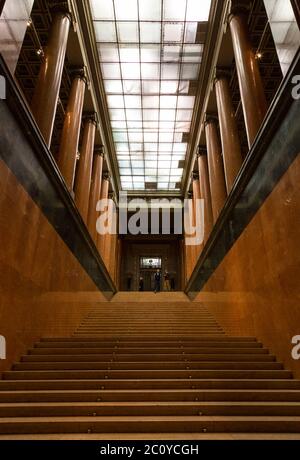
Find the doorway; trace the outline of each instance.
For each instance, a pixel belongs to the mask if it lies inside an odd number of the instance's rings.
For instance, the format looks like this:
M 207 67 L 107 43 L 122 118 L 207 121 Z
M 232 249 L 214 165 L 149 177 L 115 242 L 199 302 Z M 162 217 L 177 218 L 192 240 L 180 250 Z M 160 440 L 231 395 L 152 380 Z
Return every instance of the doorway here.
M 154 275 L 156 271 L 157 270 L 153 270 L 149 269 L 147 270 L 140 270 L 140 277 L 142 277 L 144 282 L 144 291 L 154 291 Z
M 153 291 L 154 289 L 154 276 L 157 269 L 162 269 L 162 257 L 160 256 L 140 256 L 139 271 L 139 277 L 143 277 L 144 291 Z

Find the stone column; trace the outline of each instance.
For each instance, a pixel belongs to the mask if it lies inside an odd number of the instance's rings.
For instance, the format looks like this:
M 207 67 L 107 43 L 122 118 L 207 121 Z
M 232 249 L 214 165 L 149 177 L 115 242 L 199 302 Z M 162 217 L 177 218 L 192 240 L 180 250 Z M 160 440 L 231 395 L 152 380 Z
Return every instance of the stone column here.
M 96 205 L 100 198 L 101 190 L 102 179 L 103 159 L 103 146 L 98 146 L 95 148 L 95 152 L 93 160 L 92 175 L 90 191 L 89 203 L 88 216 L 88 228 L 91 236 L 97 245 L 97 240 L 96 223 L 98 214 L 96 210 Z
M 65 179 L 67 185 L 70 190 L 72 190 L 74 181 L 76 161 L 79 140 L 83 106 L 86 81 L 83 71 L 75 75 L 72 84 L 67 109 L 65 115 L 60 147 L 58 157 L 58 165 L 61 172 Z
M 212 203 L 214 222 L 216 221 L 223 207 L 227 197 L 224 171 L 221 146 L 217 130 L 216 119 L 209 118 L 205 124 L 206 141 L 207 145 L 209 174 Z
M 234 109 L 230 93 L 229 83 L 228 82 L 227 77 L 219 73 L 215 81 L 215 88 L 218 110 L 223 157 L 227 192 L 229 194 L 232 188 L 234 182 L 242 164 L 242 158 L 241 149 Z
M 184 245 L 185 251 L 185 268 L 186 282 L 190 277 L 193 269 L 194 257 L 194 253 L 193 246 L 189 245 L 186 244 L 186 240 L 190 238 L 192 236 L 190 235 L 185 233 L 185 241 Z M 193 206 L 188 207 L 189 217 L 189 222 L 191 222 L 193 226 L 195 222 L 194 219 L 194 213 Z M 189 200 L 193 199 L 189 193 L 188 198 Z
M 70 13 L 62 12 L 57 12 L 54 16 L 47 45 L 44 54 L 44 60 L 41 66 L 31 105 L 33 114 L 48 147 L 50 147 L 53 128 L 56 112 L 66 51 L 71 19 Z
M 110 242 L 110 246 L 109 244 L 107 250 L 108 251 L 109 271 L 114 282 L 116 282 L 116 269 L 118 261 L 118 253 L 117 255 L 118 247 L 118 237 L 116 233 L 115 234 L 109 235 L 108 242 Z M 118 215 L 117 211 L 116 211 L 113 216 L 114 224 L 117 228 L 117 223 Z
M 121 269 L 122 251 L 122 241 L 118 235 L 117 242 L 117 255 L 116 274 L 116 286 L 119 291 L 121 288 L 121 276 L 120 278 L 121 273 Z
M 193 198 L 193 202 L 194 224 L 196 228 L 197 226 L 197 213 L 198 215 L 198 220 L 200 216 L 200 222 L 201 220 L 201 205 L 196 201 L 202 199 L 200 191 L 199 175 L 195 173 L 193 173 L 192 178 Z M 194 260 L 194 267 L 196 263 L 203 248 L 203 242 L 193 246 Z M 197 231 L 202 230 L 197 228 Z
M 84 126 L 83 140 L 82 142 L 81 151 L 75 187 L 75 199 L 76 203 L 84 221 L 87 223 L 88 214 L 88 210 L 90 190 L 92 170 L 93 156 L 95 138 L 96 128 L 97 122 L 96 124 L 95 115 L 90 115 L 86 120 Z
M 198 166 L 199 172 L 200 190 L 200 194 L 204 202 L 204 245 L 208 239 L 210 234 L 213 227 L 213 217 L 210 186 L 209 179 L 208 163 L 207 158 L 207 152 L 206 147 L 199 146 L 198 151 Z
M 180 262 L 181 266 L 180 275 L 181 278 L 180 283 L 180 289 L 183 291 L 185 287 L 186 281 L 186 269 L 185 252 L 185 248 L 184 239 L 183 239 L 179 241 L 180 253 Z
M 105 263 L 107 268 L 108 268 L 108 264 L 105 256 L 107 252 L 105 254 L 105 248 L 107 247 L 106 245 L 110 236 L 109 234 L 103 235 L 97 233 L 97 244 L 98 250 L 102 257 Z M 104 173 L 102 180 L 100 198 L 102 200 L 108 199 L 109 185 L 110 181 L 110 177 L 108 173 Z
M 251 147 L 264 118 L 267 108 L 267 104 L 257 60 L 250 41 L 248 28 L 245 15 L 238 10 L 230 15 L 229 21 L 237 70 L 237 71 L 244 115 L 247 134 L 249 147 Z

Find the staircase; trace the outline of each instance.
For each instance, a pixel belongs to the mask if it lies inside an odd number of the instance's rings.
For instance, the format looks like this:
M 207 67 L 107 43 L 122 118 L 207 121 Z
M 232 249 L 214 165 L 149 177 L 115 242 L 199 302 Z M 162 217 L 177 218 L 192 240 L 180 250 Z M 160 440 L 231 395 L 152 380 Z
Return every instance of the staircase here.
M 4 372 L 0 384 L 0 439 L 196 439 L 287 438 L 300 439 L 300 381 L 293 378 L 267 349 L 253 337 L 228 337 L 203 305 L 189 302 L 147 302 L 111 302 L 97 305 L 83 321 L 71 338 L 42 338 L 10 371 Z

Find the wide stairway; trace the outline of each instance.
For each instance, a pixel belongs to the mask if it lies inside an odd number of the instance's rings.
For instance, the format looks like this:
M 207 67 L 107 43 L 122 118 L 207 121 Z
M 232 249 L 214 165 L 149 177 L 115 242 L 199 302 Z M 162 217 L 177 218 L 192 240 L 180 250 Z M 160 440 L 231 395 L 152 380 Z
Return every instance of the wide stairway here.
M 72 337 L 62 338 L 42 338 L 10 371 L 4 372 L 0 385 L 0 439 L 202 439 L 281 438 L 300 438 L 300 384 L 255 337 L 228 337 L 203 305 L 189 302 L 125 303 L 111 302 L 97 305 L 83 321 Z

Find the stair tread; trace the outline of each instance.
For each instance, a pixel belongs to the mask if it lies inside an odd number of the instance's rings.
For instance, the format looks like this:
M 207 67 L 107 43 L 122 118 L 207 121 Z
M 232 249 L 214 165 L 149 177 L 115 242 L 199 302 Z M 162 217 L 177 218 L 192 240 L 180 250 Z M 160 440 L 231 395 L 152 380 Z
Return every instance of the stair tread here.
M 136 381 L 136 379 L 111 379 L 107 380 L 101 379 L 62 379 L 50 381 L 41 379 L 36 381 L 25 379 L 14 380 L 8 379 L 0 380 L 0 388 L 1 384 L 14 383 L 37 383 L 48 382 L 52 383 L 69 382 L 102 382 L 106 383 L 113 382 L 129 382 Z M 300 387 L 300 381 L 293 379 L 257 379 L 259 380 L 245 378 L 247 379 L 239 379 L 239 383 L 247 382 L 256 383 L 254 382 L 265 383 L 273 383 L 277 382 L 282 383 L 292 383 Z M 185 381 L 191 383 L 190 379 L 170 379 L 161 379 L 162 381 L 167 382 L 180 382 Z M 192 382 L 193 384 L 198 383 L 210 383 L 214 382 L 210 379 L 193 379 Z M 225 382 L 227 383 L 232 382 L 236 382 L 236 379 L 228 379 L 221 378 L 217 379 L 214 379 L 214 381 L 219 382 Z M 139 379 L 139 382 L 151 382 L 151 379 Z
M 107 393 L 118 394 L 122 393 L 125 394 L 152 393 L 193 393 L 197 394 L 206 393 L 208 394 L 213 393 L 235 393 L 233 394 L 240 393 L 255 393 L 259 394 L 262 393 L 270 393 L 279 394 L 283 393 L 290 394 L 300 394 L 300 388 L 298 389 L 227 389 L 125 389 L 110 389 L 88 390 L 83 389 L 81 390 L 74 390 L 70 389 L 66 390 L 55 390 L 51 389 L 46 391 L 44 390 L 35 390 L 35 394 L 47 394 L 49 393 L 54 394 L 58 393 L 83 394 L 87 394 L 91 393 L 96 394 L 100 393 L 107 394 Z M 31 394 L 33 390 L 0 390 L 0 395 L 11 394 Z
M 151 407 L 160 406 L 164 407 L 173 406 L 209 407 L 212 406 L 243 406 L 247 407 L 252 406 L 281 406 L 300 407 L 300 402 L 282 401 L 214 401 L 141 401 L 118 401 L 108 402 L 104 401 L 98 402 L 75 402 L 45 402 L 7 403 L 0 402 L 0 408 L 7 407 L 57 407 L 55 406 L 64 407 L 89 407 L 87 406 L 96 407 L 115 407 L 116 405 L 122 407 L 147 406 Z
M 263 421 L 276 422 L 274 421 L 281 422 L 287 421 L 296 422 L 300 422 L 300 416 L 231 416 L 176 416 L 176 420 L 173 416 L 95 416 L 92 418 L 89 416 L 77 416 L 75 419 L 73 416 L 53 417 L 4 417 L 0 418 L 0 424 L 5 424 L 18 422 L 27 423 L 27 422 L 42 423 L 68 422 L 72 423 L 85 422 L 89 423 L 97 421 L 109 422 L 110 421 L 143 422 L 164 421 L 168 422 L 187 421 L 203 422 L 208 421 L 225 421 L 229 420 L 240 421 L 255 421 L 259 422 Z

